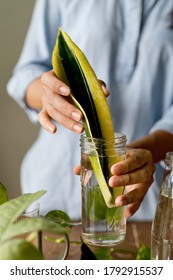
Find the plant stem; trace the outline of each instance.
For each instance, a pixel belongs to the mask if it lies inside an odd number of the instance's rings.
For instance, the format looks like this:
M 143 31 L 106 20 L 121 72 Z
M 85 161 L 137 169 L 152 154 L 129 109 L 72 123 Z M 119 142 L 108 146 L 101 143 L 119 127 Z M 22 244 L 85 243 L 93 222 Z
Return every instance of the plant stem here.
M 42 252 L 40 253 L 44 253 L 42 251 L 42 231 L 38 231 L 38 249 Z

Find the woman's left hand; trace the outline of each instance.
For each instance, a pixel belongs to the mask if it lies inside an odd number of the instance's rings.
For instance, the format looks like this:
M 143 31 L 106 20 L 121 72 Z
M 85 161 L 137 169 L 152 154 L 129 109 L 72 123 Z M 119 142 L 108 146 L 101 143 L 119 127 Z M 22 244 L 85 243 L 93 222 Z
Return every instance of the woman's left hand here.
M 145 149 L 128 149 L 126 155 L 126 159 L 113 165 L 112 165 L 111 169 L 112 175 L 109 180 L 109 184 L 112 188 L 121 186 L 125 186 L 125 193 L 121 195 L 116 198 L 115 203 L 118 206 L 123 206 L 128 205 L 125 212 L 126 218 L 130 217 L 137 211 L 147 192 L 149 188 L 153 181 L 153 175 L 155 170 L 155 166 L 153 162 L 151 152 Z M 74 168 L 74 173 L 78 175 L 80 174 L 80 164 Z
M 114 188 L 114 187 L 125 186 L 125 193 L 117 197 L 115 201 L 116 205 L 118 206 L 129 205 L 126 209 L 126 217 L 128 218 L 134 214 L 138 209 L 140 205 L 144 198 L 144 197 L 153 181 L 153 176 L 155 169 L 155 165 L 154 165 L 151 152 L 145 149 L 128 149 L 126 155 L 126 159 L 113 165 L 111 168 L 112 175 L 109 180 L 109 185 Z

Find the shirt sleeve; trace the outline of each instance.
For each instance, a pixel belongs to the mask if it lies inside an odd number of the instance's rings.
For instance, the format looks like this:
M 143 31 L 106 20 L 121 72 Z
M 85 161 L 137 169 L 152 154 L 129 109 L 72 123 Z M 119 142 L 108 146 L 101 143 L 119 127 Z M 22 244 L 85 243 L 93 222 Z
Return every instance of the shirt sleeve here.
M 58 1 L 44 0 L 37 0 L 34 9 L 31 22 L 27 33 L 22 51 L 18 61 L 13 71 L 13 74 L 7 85 L 7 89 L 8 93 L 26 112 L 31 121 L 37 122 L 37 116 L 38 112 L 31 108 L 29 108 L 25 102 L 25 94 L 26 90 L 31 82 L 42 75 L 42 73 L 51 69 L 52 67 L 51 58 L 52 52 L 57 35 L 58 27 L 60 24 L 60 12 L 58 4 Z
M 173 80 L 172 76 L 173 70 L 173 30 L 170 30 L 170 34 L 169 39 L 165 38 L 165 44 L 162 49 L 160 53 L 160 57 L 158 65 L 158 77 L 157 82 L 155 85 L 161 93 L 160 96 L 156 96 L 155 100 L 154 101 L 154 105 L 156 108 L 155 112 L 156 111 L 160 116 L 150 130 L 150 134 L 151 133 L 157 130 L 164 130 L 172 134 L 173 134 Z M 160 106 L 162 109 L 162 113 L 161 110 L 159 112 L 159 104 L 161 104 L 162 102 L 162 106 Z

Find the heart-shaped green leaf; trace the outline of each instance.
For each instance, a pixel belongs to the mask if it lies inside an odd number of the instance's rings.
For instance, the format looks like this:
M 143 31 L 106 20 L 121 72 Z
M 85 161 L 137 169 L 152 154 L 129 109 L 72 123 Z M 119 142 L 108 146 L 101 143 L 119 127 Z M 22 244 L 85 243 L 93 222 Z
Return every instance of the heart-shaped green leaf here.
M 63 226 L 51 220 L 47 219 L 43 217 L 35 217 L 31 218 L 25 218 L 16 223 L 10 225 L 3 236 L 2 234 L 0 240 L 1 242 L 11 238 L 18 235 L 23 234 L 27 232 L 38 231 L 45 231 L 54 233 L 58 233 L 63 234 L 69 232 L 69 228 Z
M 3 243 L 1 246 L 0 251 L 0 260 L 43 260 L 43 257 L 40 251 L 38 250 L 31 244 L 22 239 L 14 239 Z
M 110 248 L 103 248 L 99 247 L 101 248 L 96 248 L 94 251 L 94 253 L 97 259 L 100 260 L 112 260 L 113 258 L 111 254 L 111 252 Z
M 136 259 L 137 260 L 150 260 L 151 258 L 151 249 L 147 247 L 143 244 L 142 244 L 137 254 Z
M 0 182 L 0 205 L 6 202 L 7 201 L 8 201 L 7 191 L 3 184 Z
M 45 217 L 51 220 L 52 220 L 57 223 L 65 226 L 71 226 L 72 224 L 70 217 L 63 211 L 59 210 L 55 210 L 48 212 Z
M 32 203 L 42 196 L 45 192 L 46 191 L 40 191 L 38 192 L 29 194 L 25 194 L 13 199 L 6 202 L 0 205 L 0 241 L 2 238 L 3 240 L 6 233 L 13 222 L 22 214 L 25 209 L 29 207 Z

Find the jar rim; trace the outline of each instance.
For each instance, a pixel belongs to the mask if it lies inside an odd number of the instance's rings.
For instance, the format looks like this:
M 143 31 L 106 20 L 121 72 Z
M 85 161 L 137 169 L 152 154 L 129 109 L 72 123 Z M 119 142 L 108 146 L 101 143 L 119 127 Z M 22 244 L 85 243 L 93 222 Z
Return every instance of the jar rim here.
M 125 134 L 118 133 L 114 133 L 114 138 L 101 138 L 91 137 L 87 137 L 85 133 L 81 135 L 80 141 L 80 145 L 82 149 L 82 151 L 91 150 L 96 150 L 100 152 L 100 149 L 106 151 L 117 150 L 117 151 L 125 148 L 126 146 L 126 138 Z
M 108 140 L 112 141 L 112 138 L 107 138 L 101 137 L 103 138 L 97 137 L 89 137 L 84 133 L 82 134 L 81 134 L 80 138 L 81 142 L 83 140 L 88 140 L 86 139 L 90 140 L 90 139 L 95 141 L 93 142 L 97 141 L 96 142 L 100 140 L 103 141 L 101 140 L 105 141 L 103 140 L 110 141 Z M 122 133 L 116 132 L 114 132 L 114 140 L 118 141 L 122 141 L 126 142 L 127 140 L 126 135 Z

